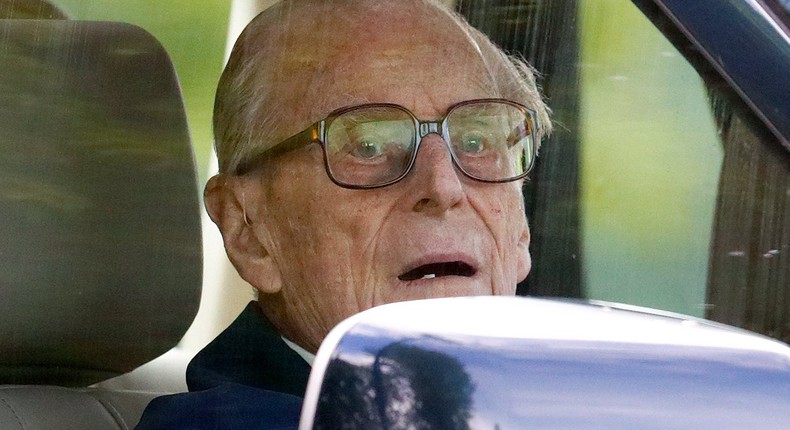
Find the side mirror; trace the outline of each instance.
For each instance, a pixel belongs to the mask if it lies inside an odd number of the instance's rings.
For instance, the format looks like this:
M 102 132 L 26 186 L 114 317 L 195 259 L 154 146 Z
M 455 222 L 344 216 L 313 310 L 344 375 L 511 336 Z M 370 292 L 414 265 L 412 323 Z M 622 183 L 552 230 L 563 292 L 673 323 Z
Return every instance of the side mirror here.
M 590 428 L 740 428 L 785 429 L 790 421 L 790 349 L 787 345 L 745 331 L 689 317 L 605 303 L 582 303 L 511 297 L 479 297 L 423 300 L 381 306 L 349 318 L 330 333 L 318 353 L 309 382 L 299 429 L 445 429 Z

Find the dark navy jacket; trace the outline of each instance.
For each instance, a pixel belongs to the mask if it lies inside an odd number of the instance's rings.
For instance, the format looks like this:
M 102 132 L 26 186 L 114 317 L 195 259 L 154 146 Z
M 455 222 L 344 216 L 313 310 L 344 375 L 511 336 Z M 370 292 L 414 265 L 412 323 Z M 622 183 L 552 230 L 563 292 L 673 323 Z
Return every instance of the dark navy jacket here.
M 288 347 L 271 324 L 260 311 L 253 301 L 232 324 L 204 349 L 188 364 L 186 376 L 189 392 L 160 397 L 152 401 L 146 409 L 136 430 L 227 429 L 233 428 L 248 429 L 297 429 L 302 400 L 311 367 L 294 351 Z

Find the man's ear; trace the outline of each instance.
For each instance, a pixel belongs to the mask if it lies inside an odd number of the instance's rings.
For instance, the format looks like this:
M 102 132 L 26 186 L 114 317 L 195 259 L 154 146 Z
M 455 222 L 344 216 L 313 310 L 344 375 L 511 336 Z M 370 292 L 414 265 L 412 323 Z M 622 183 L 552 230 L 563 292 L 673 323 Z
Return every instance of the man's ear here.
M 258 184 L 252 184 L 247 178 L 218 175 L 209 179 L 204 192 L 204 198 L 206 209 L 210 217 L 220 230 L 228 257 L 242 278 L 263 294 L 278 293 L 282 287 L 282 277 L 269 251 L 262 240 L 268 234 L 262 220 L 248 214 L 257 214 L 255 207 L 259 197 Z
M 529 227 L 525 221 L 522 233 L 517 243 L 518 263 L 517 270 L 518 282 L 524 281 L 531 269 L 531 256 L 529 250 L 530 241 L 531 237 Z

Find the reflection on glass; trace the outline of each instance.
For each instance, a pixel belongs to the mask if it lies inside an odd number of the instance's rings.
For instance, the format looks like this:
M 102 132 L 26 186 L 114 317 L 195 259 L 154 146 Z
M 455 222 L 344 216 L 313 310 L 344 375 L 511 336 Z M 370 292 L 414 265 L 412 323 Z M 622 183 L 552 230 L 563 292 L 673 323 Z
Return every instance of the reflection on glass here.
M 471 416 L 473 385 L 461 362 L 449 355 L 402 343 L 395 343 L 382 350 L 376 357 L 373 369 L 373 386 L 377 393 L 376 405 L 385 428 L 392 429 L 469 429 L 468 422 Z
M 327 371 L 316 422 L 316 429 L 377 429 L 468 430 L 472 412 L 472 396 L 475 388 L 471 378 L 460 361 L 448 354 L 421 346 L 419 341 L 406 340 L 402 342 L 395 342 L 383 348 L 366 365 L 357 365 L 341 360 L 334 361 Z
M 314 424 L 314 429 L 469 429 L 480 430 L 538 428 L 598 429 L 603 428 L 644 428 L 649 422 L 660 428 L 782 428 L 790 418 L 786 393 L 790 387 L 786 359 L 765 351 L 696 347 L 686 345 L 644 344 L 574 340 L 501 338 L 453 335 L 441 337 L 395 332 L 367 326 L 345 336 L 325 374 Z

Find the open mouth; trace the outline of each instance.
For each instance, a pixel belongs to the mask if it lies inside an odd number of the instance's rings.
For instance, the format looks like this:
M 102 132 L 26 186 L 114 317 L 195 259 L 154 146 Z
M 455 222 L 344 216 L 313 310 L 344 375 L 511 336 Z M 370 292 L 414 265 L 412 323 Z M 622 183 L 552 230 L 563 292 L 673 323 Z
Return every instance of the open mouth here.
M 427 264 L 415 268 L 397 277 L 402 281 L 410 281 L 424 279 L 430 279 L 448 276 L 456 276 L 471 277 L 477 272 L 473 267 L 466 263 L 459 261 L 447 262 Z

